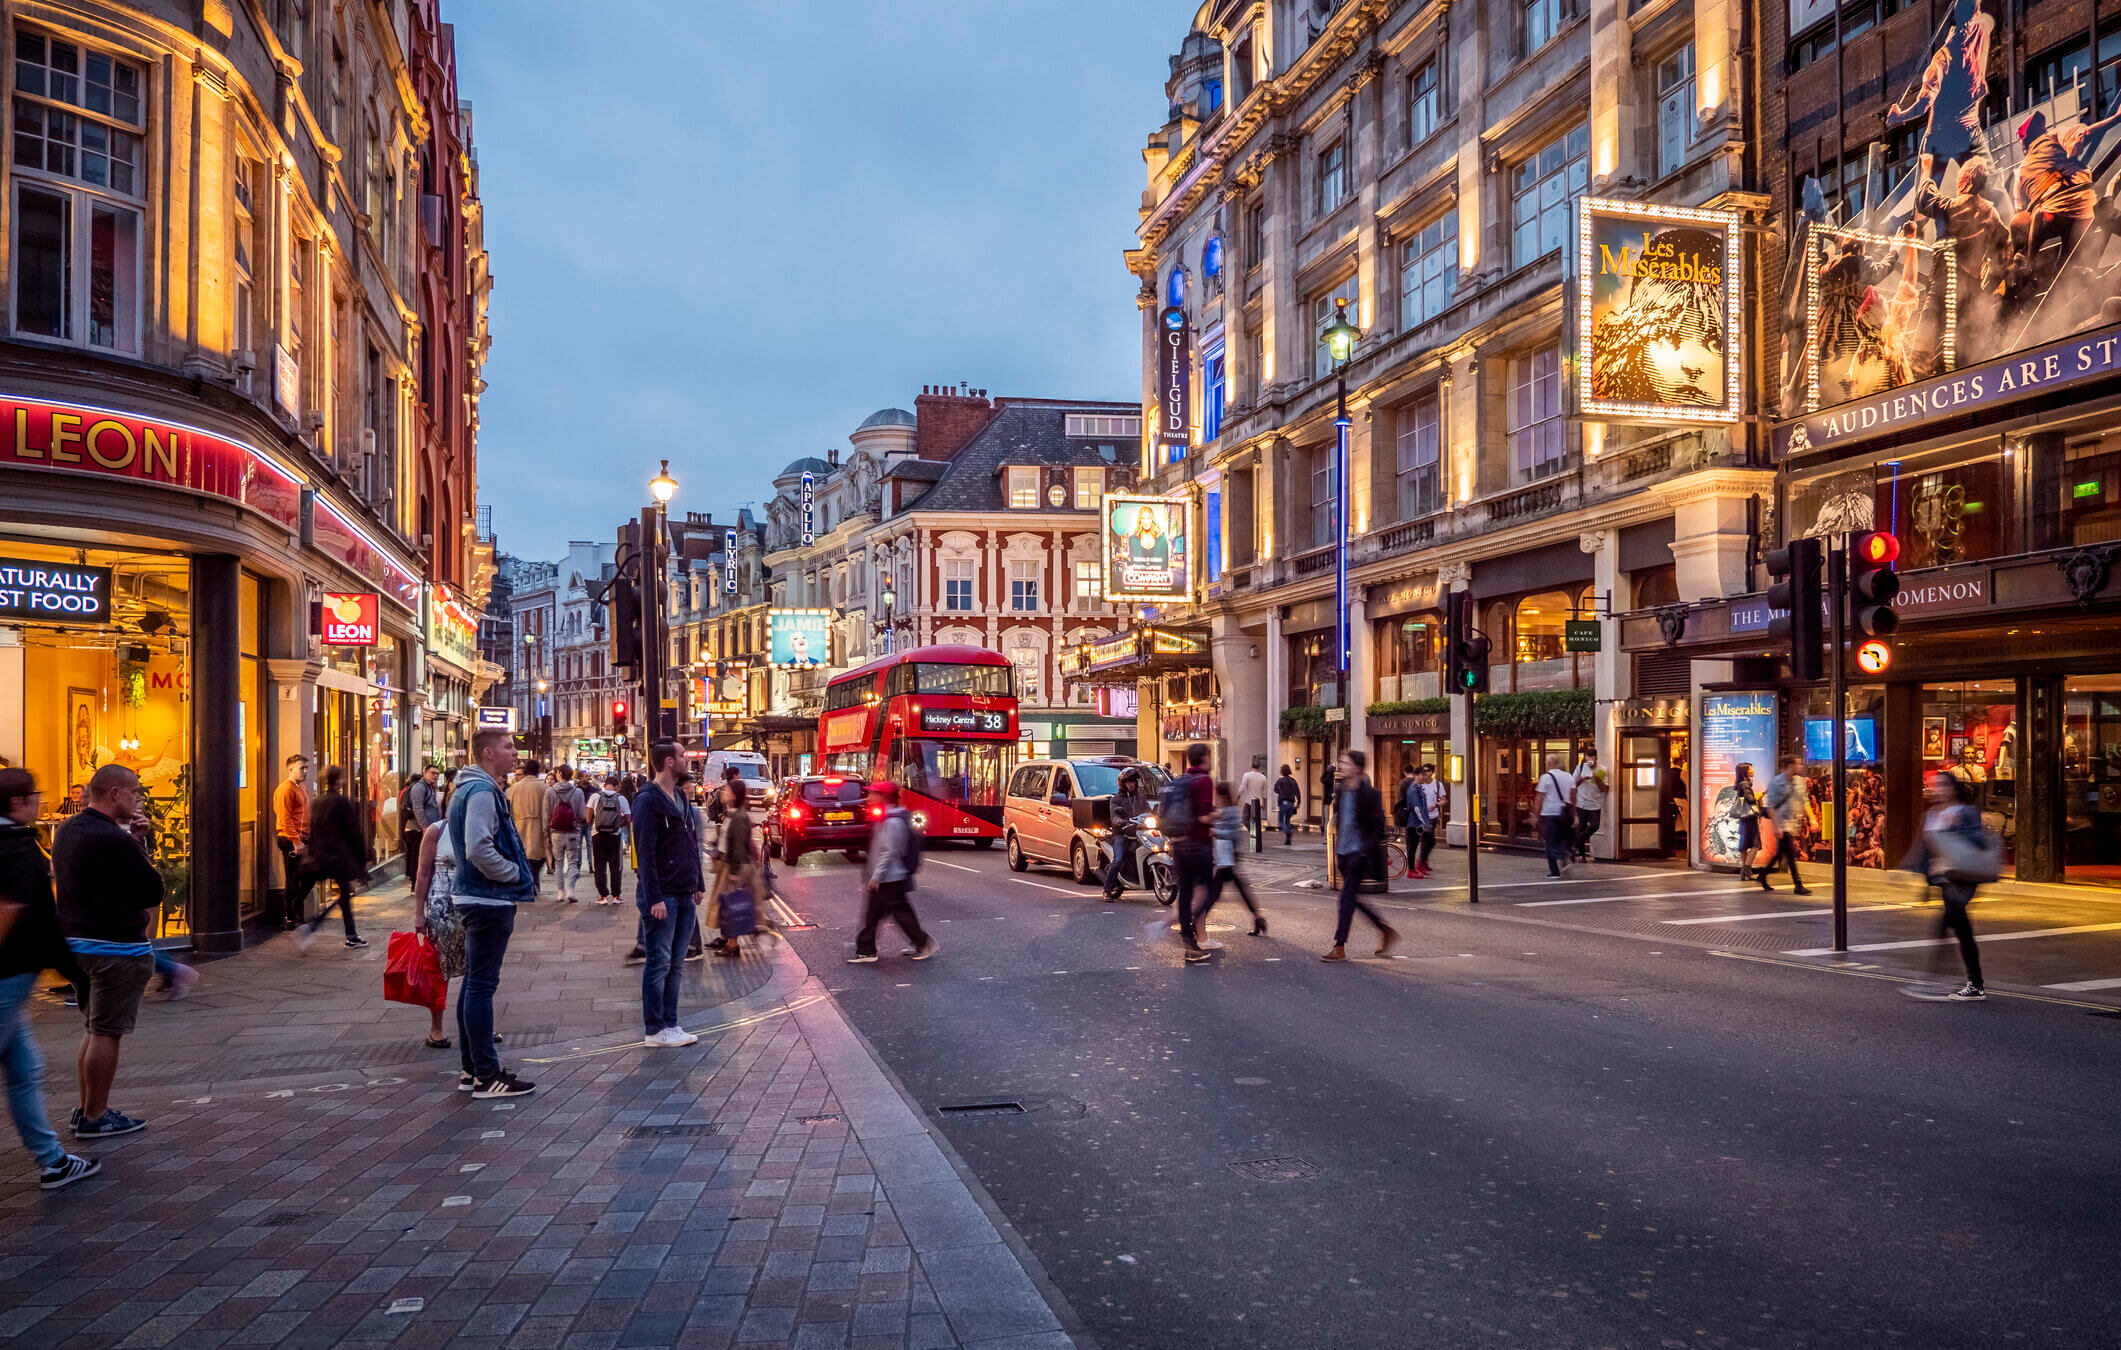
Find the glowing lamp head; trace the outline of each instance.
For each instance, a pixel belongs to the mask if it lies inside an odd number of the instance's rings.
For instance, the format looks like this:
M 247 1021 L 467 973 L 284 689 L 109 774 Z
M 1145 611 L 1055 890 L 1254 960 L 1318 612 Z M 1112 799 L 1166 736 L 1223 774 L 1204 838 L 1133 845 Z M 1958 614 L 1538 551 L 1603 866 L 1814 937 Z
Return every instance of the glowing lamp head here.
M 897 599 L 895 588 L 887 583 L 883 589 L 880 598 L 882 603 L 887 609 L 895 607 Z
M 674 496 L 679 486 L 668 472 L 668 459 L 661 461 L 661 471 L 649 484 L 651 493 L 659 505 L 666 505 Z
M 1877 640 L 1869 640 L 1859 645 L 1856 654 L 1857 665 L 1864 673 L 1873 675 L 1881 673 L 1888 669 L 1892 660 L 1891 649 L 1887 643 Z
M 619 719 L 623 719 L 626 715 L 628 710 L 626 702 L 621 701 L 614 701 L 612 705 L 612 713 L 614 718 Z
M 1896 536 L 1888 532 L 1874 531 L 1863 534 L 1858 540 L 1857 547 L 1858 561 L 1869 566 L 1888 566 L 1896 561 L 1900 551 Z
M 1336 301 L 1335 321 L 1323 331 L 1321 337 L 1336 364 L 1344 364 L 1352 357 L 1353 349 L 1363 334 L 1347 318 L 1347 298 L 1341 298 Z

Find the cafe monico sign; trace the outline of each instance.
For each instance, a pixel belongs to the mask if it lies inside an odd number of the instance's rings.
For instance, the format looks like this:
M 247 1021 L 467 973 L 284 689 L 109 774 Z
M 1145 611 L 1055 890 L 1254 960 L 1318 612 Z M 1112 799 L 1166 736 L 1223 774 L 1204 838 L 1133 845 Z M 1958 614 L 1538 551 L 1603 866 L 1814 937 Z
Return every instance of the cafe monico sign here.
M 1624 422 L 1730 422 L 1739 419 L 1741 384 L 1739 377 L 1741 260 L 1736 212 L 1584 198 L 1577 199 L 1577 411 L 1581 416 Z

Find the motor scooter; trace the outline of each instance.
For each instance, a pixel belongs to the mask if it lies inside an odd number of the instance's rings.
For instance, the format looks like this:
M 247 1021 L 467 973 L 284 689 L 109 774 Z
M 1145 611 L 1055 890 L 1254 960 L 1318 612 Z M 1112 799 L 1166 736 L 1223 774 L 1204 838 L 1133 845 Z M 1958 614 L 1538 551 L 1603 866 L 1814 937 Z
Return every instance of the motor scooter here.
M 1109 867 L 1114 848 L 1131 841 L 1135 844 L 1117 878 L 1123 889 L 1152 891 L 1159 905 L 1171 905 L 1176 897 L 1175 867 L 1166 838 L 1156 829 L 1156 818 L 1152 815 L 1141 815 L 1121 826 L 1113 835 L 1100 841 L 1098 863 L 1100 876 Z

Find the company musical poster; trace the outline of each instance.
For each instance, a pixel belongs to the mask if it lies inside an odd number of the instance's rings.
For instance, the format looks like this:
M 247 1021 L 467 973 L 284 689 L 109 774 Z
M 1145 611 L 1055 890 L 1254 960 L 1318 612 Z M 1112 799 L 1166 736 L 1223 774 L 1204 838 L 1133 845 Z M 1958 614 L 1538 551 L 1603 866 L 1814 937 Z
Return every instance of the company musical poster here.
M 1737 290 L 1741 267 L 1736 213 L 1579 198 L 1578 318 L 1579 330 L 1578 399 L 1581 414 L 1620 421 L 1731 421 L 1739 412 L 1735 359 L 1739 342 Z
M 1187 497 L 1139 497 L 1108 495 L 1105 499 L 1106 524 L 1107 598 L 1118 601 L 1155 603 L 1187 600 L 1191 593 L 1191 552 L 1187 524 L 1189 505 Z

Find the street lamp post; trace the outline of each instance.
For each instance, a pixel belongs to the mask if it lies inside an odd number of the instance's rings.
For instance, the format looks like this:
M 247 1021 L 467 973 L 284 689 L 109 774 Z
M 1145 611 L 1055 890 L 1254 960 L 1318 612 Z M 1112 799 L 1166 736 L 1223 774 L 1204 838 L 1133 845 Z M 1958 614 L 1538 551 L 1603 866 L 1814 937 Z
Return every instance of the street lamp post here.
M 534 683 L 538 720 L 539 757 L 544 760 L 550 760 L 552 744 L 550 715 L 547 709 L 546 693 L 549 687 L 548 682 L 542 678 L 537 678 Z
M 872 621 L 872 635 L 883 638 L 885 654 L 891 654 L 895 645 L 895 625 L 893 614 L 897 597 L 893 584 L 886 581 L 880 594 L 880 598 L 883 608 L 883 619 Z
M 643 510 L 641 521 L 640 579 L 644 717 L 642 721 L 649 742 L 675 738 L 674 719 L 665 719 L 663 703 L 668 637 L 662 599 L 664 522 L 666 507 L 679 486 L 668 473 L 668 461 L 663 459 L 661 470 L 648 485 L 656 504 Z
M 1351 420 L 1347 411 L 1346 370 L 1362 332 L 1348 320 L 1346 297 L 1336 300 L 1335 320 L 1320 335 L 1334 364 L 1337 387 L 1335 428 L 1336 434 L 1334 476 L 1336 506 L 1335 543 L 1336 656 L 1339 687 L 1345 708 L 1353 707 L 1354 693 L 1350 687 L 1352 647 L 1349 578 L 1350 510 L 1349 473 Z M 1328 833 L 1329 882 L 1339 885 L 1332 840 Z M 1334 823 L 1330 809 L 1324 814 L 1329 832 Z M 1342 724 L 1352 729 L 1352 721 Z

